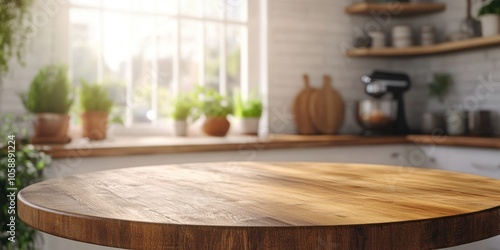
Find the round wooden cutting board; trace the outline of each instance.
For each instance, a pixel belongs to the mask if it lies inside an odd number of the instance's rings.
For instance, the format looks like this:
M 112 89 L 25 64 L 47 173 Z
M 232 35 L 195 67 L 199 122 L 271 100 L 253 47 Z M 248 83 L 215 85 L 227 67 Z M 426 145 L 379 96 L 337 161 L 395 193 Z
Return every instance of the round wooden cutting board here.
M 310 118 L 309 111 L 309 105 L 311 97 L 317 90 L 313 88 L 311 88 L 308 75 L 304 75 L 304 83 L 305 85 L 303 90 L 299 92 L 295 99 L 293 104 L 292 111 L 297 129 L 300 135 L 301 134 L 305 135 L 309 135 L 318 134 Z
M 323 87 L 311 95 L 309 105 L 309 112 L 310 118 L 316 130 L 323 134 L 337 134 L 342 125 L 344 118 L 345 105 L 340 93 L 331 86 L 332 81 L 329 76 L 324 76 Z

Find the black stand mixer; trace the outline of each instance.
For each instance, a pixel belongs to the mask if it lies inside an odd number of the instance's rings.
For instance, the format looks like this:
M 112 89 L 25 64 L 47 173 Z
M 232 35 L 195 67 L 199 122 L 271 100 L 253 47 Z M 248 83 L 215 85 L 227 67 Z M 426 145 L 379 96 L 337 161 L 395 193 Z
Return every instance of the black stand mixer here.
M 403 93 L 410 89 L 411 83 L 408 75 L 404 74 L 380 71 L 375 71 L 370 75 L 364 75 L 361 79 L 365 86 L 365 93 L 375 98 L 359 101 L 356 106 L 357 116 L 358 123 L 364 128 L 363 135 L 402 135 L 410 133 L 406 122 Z M 382 99 L 388 93 L 392 93 L 392 99 Z

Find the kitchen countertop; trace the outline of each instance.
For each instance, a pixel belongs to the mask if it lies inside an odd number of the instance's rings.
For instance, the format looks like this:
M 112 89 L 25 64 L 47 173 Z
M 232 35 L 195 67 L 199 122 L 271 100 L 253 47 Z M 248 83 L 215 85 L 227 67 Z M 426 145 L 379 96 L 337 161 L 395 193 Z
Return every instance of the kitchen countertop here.
M 411 143 L 482 148 L 500 148 L 500 138 L 455 137 L 447 136 L 415 135 L 401 136 L 367 137 L 355 135 L 306 136 L 298 135 L 286 135 L 273 135 L 263 138 L 252 136 L 231 136 L 219 138 L 215 137 L 189 137 L 185 138 L 173 137 L 115 137 L 102 141 L 90 141 L 81 138 L 75 139 L 70 143 L 65 145 L 36 145 L 37 149 L 47 153 L 54 158 L 96 157 L 103 156 L 145 155 L 156 154 L 221 151 L 254 150 L 321 147 L 334 146 L 343 146 L 403 144 Z

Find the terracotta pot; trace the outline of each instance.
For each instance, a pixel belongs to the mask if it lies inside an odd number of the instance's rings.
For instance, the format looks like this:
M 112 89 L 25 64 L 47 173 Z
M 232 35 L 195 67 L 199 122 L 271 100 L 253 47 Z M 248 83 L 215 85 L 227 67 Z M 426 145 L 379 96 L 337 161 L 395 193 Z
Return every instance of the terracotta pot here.
M 226 117 L 214 117 L 210 118 L 206 118 L 205 122 L 203 124 L 203 131 L 207 134 L 211 136 L 215 136 L 222 137 L 226 135 L 229 129 L 230 125 L 230 124 Z
M 35 137 L 40 138 L 68 138 L 68 132 L 70 116 L 68 114 L 46 113 L 39 113 L 35 115 L 34 128 Z
M 237 118 L 232 121 L 236 124 L 233 124 L 236 131 L 242 134 L 251 135 L 257 135 L 259 130 L 259 125 L 260 117 L 255 117 L 251 118 Z
M 106 112 L 86 112 L 81 115 L 83 136 L 88 138 L 91 140 L 101 140 L 105 139 L 107 135 L 108 113 Z

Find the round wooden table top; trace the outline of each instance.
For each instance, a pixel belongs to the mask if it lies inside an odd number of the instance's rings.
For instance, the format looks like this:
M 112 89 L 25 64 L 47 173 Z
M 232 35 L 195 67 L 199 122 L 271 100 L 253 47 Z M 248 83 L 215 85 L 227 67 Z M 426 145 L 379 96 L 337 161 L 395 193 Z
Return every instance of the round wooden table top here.
M 82 174 L 60 179 L 52 179 L 32 185 L 20 191 L 18 209 L 19 217 L 30 226 L 53 235 L 89 243 L 132 249 L 426 249 L 452 246 L 480 240 L 500 234 L 500 180 L 445 171 L 378 165 L 327 163 L 290 163 L 229 162 L 221 163 L 187 164 L 132 168 Z

